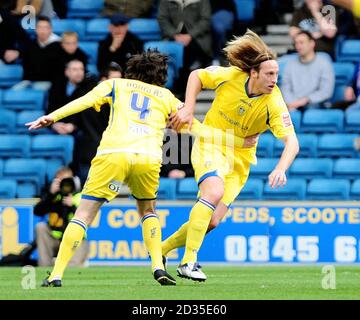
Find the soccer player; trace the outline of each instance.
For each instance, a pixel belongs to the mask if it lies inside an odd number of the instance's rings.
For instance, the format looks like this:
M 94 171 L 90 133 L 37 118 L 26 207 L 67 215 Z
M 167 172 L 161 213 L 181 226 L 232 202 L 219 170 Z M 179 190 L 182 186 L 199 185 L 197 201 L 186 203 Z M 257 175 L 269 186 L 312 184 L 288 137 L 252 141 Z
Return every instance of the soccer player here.
M 65 268 L 86 234 L 87 226 L 91 224 L 102 204 L 115 198 L 122 184 L 127 183 L 137 203 L 138 211 L 141 217 L 144 242 L 151 258 L 154 278 L 162 285 L 175 285 L 176 281 L 166 272 L 162 261 L 161 242 L 161 229 L 158 217 L 155 212 L 155 202 L 159 181 L 159 174 L 162 158 L 163 129 L 166 127 L 170 114 L 177 111 L 182 104 L 171 92 L 163 87 L 167 79 L 167 57 L 156 51 L 149 51 L 136 55 L 129 59 L 125 75 L 126 79 L 110 79 L 102 82 L 91 91 L 82 97 L 73 101 L 51 113 L 26 124 L 32 130 L 48 126 L 61 119 L 92 107 L 98 111 L 104 103 L 109 103 L 111 109 L 108 126 L 104 132 L 96 155 L 92 161 L 87 180 L 82 191 L 82 198 L 79 206 L 65 231 L 53 271 L 43 282 L 43 286 L 60 287 Z M 230 141 L 244 147 L 255 144 L 256 139 L 252 137 L 245 139 L 230 138 L 220 132 L 220 141 Z M 191 134 L 206 135 L 208 131 L 197 121 L 192 128 Z M 210 137 L 217 134 L 210 131 Z
M 360 0 L 332 0 L 332 3 L 343 7 L 348 10 L 352 11 L 353 15 L 357 18 L 360 18 Z
M 185 105 L 172 118 L 171 122 L 174 129 L 179 130 L 185 123 L 191 127 L 197 95 L 203 88 L 215 90 L 215 98 L 205 118 L 204 123 L 209 126 L 227 131 L 231 129 L 235 136 L 244 138 L 262 133 L 268 129 L 278 138 L 283 140 L 285 146 L 279 162 L 269 176 L 269 185 L 274 188 L 286 184 L 286 171 L 290 166 L 299 150 L 299 146 L 290 115 L 279 89 L 276 84 L 279 70 L 275 55 L 266 45 L 257 34 L 248 30 L 244 36 L 236 38 L 228 44 L 224 50 L 230 63 L 230 67 L 210 67 L 193 71 L 189 77 L 186 92 Z M 163 256 L 173 249 L 185 245 L 185 252 L 177 270 L 178 276 L 198 281 L 205 281 L 207 277 L 202 271 L 197 261 L 197 253 L 201 246 L 206 232 L 214 228 L 225 215 L 230 205 L 238 195 L 246 182 L 249 174 L 251 163 L 256 163 L 256 146 L 233 150 L 207 145 L 196 139 L 192 153 L 192 161 L 195 173 L 195 178 L 199 186 L 199 197 L 197 202 L 191 210 L 189 220 L 173 234 L 163 242 Z

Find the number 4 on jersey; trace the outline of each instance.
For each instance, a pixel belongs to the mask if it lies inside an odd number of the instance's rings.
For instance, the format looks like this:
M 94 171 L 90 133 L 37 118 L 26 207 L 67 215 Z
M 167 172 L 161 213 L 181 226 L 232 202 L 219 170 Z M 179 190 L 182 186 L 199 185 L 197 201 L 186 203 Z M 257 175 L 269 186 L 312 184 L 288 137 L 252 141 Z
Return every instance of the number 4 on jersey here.
M 150 103 L 150 98 L 142 95 L 140 95 L 137 93 L 133 93 L 131 96 L 131 109 L 135 111 L 140 113 L 139 116 L 140 120 L 144 120 L 149 112 L 148 107 L 149 109 Z

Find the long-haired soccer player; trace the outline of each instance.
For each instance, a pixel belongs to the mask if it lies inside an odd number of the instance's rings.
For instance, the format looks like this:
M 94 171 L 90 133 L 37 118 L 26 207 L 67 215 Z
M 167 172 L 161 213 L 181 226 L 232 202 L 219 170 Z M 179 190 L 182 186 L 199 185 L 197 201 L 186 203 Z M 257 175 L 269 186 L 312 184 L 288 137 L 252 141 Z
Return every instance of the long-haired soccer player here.
M 69 224 L 65 232 L 53 270 L 49 277 L 43 281 L 43 286 L 51 286 L 60 287 L 65 268 L 84 237 L 88 226 L 93 220 L 102 204 L 115 198 L 122 184 L 127 184 L 136 200 L 138 211 L 141 217 L 143 238 L 152 262 L 152 271 L 155 279 L 162 285 L 173 285 L 177 282 L 166 272 L 162 261 L 161 240 L 161 229 L 158 217 L 155 212 L 155 202 L 159 181 L 159 174 L 162 158 L 163 131 L 168 122 L 170 114 L 177 111 L 182 104 L 168 89 L 164 88 L 167 78 L 167 57 L 154 50 L 148 50 L 129 59 L 124 79 L 112 79 L 104 81 L 87 94 L 57 110 L 32 122 L 26 124 L 30 130 L 42 128 L 70 115 L 92 107 L 99 111 L 102 105 L 109 103 L 111 110 L 108 126 L 104 133 L 95 157 L 92 162 L 88 177 L 82 192 L 82 198 L 74 217 Z M 196 122 L 190 133 L 198 136 L 211 137 L 219 134 L 220 140 L 226 144 L 229 141 L 243 147 L 256 144 L 254 138 L 243 139 L 224 135 L 221 131 L 215 132 Z
M 192 125 L 197 94 L 204 88 L 215 90 L 215 98 L 205 118 L 204 123 L 209 126 L 227 131 L 232 130 L 235 135 L 243 138 L 262 133 L 269 129 L 278 138 L 283 140 L 285 145 L 280 160 L 269 176 L 269 183 L 272 188 L 286 184 L 286 171 L 292 163 L 298 152 L 299 146 L 290 115 L 279 89 L 276 85 L 279 67 L 276 61 L 276 56 L 254 32 L 248 30 L 245 35 L 230 42 L 224 50 L 230 63 L 230 67 L 210 67 L 193 71 L 189 76 L 184 107 L 172 117 L 172 127 L 177 130 L 185 124 Z M 171 250 L 185 245 L 185 253 L 177 270 L 178 276 L 200 281 L 205 281 L 207 277 L 201 270 L 197 261 L 197 253 L 201 246 L 206 232 L 214 228 L 225 215 L 230 205 L 236 198 L 247 181 L 251 163 L 256 163 L 256 146 L 240 149 L 235 147 L 234 152 L 228 149 L 203 143 L 197 138 L 192 149 L 192 161 L 195 173 L 195 178 L 199 186 L 199 199 L 192 209 L 188 221 L 173 234 L 163 242 L 163 253 L 164 257 Z

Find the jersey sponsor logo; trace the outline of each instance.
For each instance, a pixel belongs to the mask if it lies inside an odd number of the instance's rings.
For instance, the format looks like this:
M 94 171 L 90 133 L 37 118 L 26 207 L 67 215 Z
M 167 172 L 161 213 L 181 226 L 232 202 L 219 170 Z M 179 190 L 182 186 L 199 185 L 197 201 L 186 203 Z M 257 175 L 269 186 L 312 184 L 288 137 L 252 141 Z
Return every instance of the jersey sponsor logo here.
M 286 112 L 282 114 L 282 118 L 283 126 L 286 128 L 292 126 L 292 121 L 289 113 Z
M 134 134 L 140 136 L 149 135 L 151 133 L 151 129 L 148 126 L 139 124 L 131 123 L 129 125 L 129 131 Z

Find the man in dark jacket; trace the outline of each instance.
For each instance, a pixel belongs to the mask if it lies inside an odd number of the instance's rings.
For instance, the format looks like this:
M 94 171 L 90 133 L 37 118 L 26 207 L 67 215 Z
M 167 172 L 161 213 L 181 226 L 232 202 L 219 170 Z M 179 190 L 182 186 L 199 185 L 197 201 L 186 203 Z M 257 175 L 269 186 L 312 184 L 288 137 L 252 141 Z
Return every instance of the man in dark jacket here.
M 91 108 L 86 110 L 67 119 L 53 124 L 52 128 L 56 133 L 64 135 L 71 134 L 75 137 L 73 160 L 71 166 L 76 175 L 80 177 L 81 182 L 83 185 L 86 179 L 92 158 L 94 157 L 103 132 L 107 126 L 109 117 L 109 108 L 102 108 L 100 114 Z M 66 78 L 54 83 L 50 91 L 48 112 L 51 112 L 73 100 L 77 99 L 90 91 L 98 84 L 93 78 L 86 78 L 84 64 L 78 60 L 72 60 L 67 64 L 65 72 Z
M 49 89 L 51 85 L 53 68 L 56 64 L 56 49 L 60 38 L 52 32 L 52 28 L 51 21 L 45 17 L 39 17 L 36 26 L 36 39 L 33 40 L 24 52 L 23 63 L 24 74 L 23 79 L 26 80 L 16 84 L 14 88 L 21 89 L 31 86 L 36 89 L 40 89 L 45 90 Z
M 8 64 L 13 63 L 20 57 L 25 48 L 31 42 L 27 34 L 14 17 L 10 15 L 8 11 L 0 9 L 0 60 Z
M 56 255 L 60 245 L 65 228 L 74 215 L 74 213 L 80 201 L 81 194 L 79 192 L 80 186 L 76 185 L 76 181 L 70 168 L 63 167 L 58 170 L 54 179 L 51 184 L 50 189 L 34 207 L 34 215 L 43 217 L 49 213 L 48 222 L 39 222 L 36 226 L 36 242 L 38 250 L 38 266 L 53 266 L 53 259 Z M 88 256 L 88 245 L 87 241 L 83 241 L 80 247 L 74 256 L 71 261 L 71 265 L 76 266 L 83 266 Z
M 110 25 L 109 27 L 110 33 L 104 40 L 100 41 L 99 45 L 98 54 L 98 60 L 97 65 L 99 72 L 102 72 L 111 62 L 115 62 L 119 64 L 124 71 L 127 64 L 126 63 L 130 57 L 134 54 L 141 53 L 143 49 L 143 43 L 137 36 L 132 33 L 128 31 L 128 25 L 130 20 L 128 17 L 121 14 L 117 14 L 112 16 L 110 20 Z
M 171 40 L 181 43 L 184 47 L 183 67 L 179 72 L 179 78 L 176 83 L 174 90 L 182 101 L 188 76 L 191 70 L 201 67 L 205 67 L 209 65 L 212 59 L 212 45 L 211 22 L 211 8 L 209 0 L 160 0 L 158 14 L 158 20 L 162 34 L 164 39 Z M 199 64 L 195 65 L 196 61 Z

